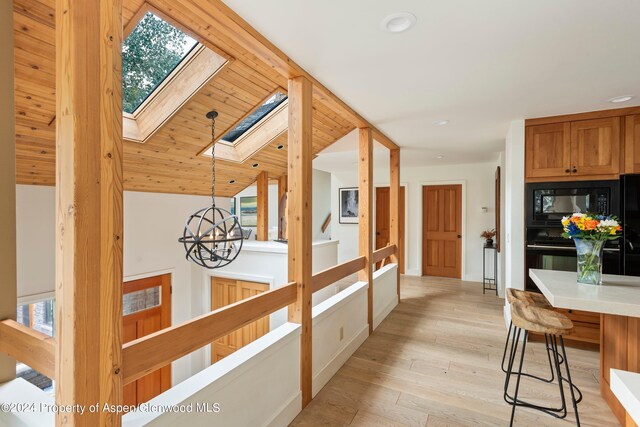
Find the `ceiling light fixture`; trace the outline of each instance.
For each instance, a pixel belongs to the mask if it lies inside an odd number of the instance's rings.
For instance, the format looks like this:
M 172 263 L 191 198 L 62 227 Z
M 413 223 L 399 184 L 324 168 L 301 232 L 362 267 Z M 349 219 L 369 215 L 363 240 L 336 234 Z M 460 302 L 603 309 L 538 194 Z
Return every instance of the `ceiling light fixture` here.
M 223 267 L 234 261 L 240 253 L 243 243 L 243 232 L 237 217 L 226 210 L 216 207 L 215 194 L 215 120 L 218 115 L 217 111 L 209 111 L 206 116 L 211 121 L 212 155 L 211 166 L 212 177 L 211 186 L 211 193 L 212 203 L 210 207 L 201 209 L 189 216 L 183 231 L 183 236 L 177 240 L 184 245 L 187 259 L 205 268 L 212 269 Z
M 623 95 L 625 96 L 620 96 L 609 99 L 609 102 L 614 103 L 620 103 L 628 101 L 634 98 L 630 95 Z
M 229 179 L 229 184 L 233 184 L 237 181 L 234 179 L 230 180 Z
M 257 168 L 259 165 L 259 163 L 254 163 L 253 165 L 252 163 L 252 168 Z
M 434 121 L 433 124 L 439 126 L 443 126 L 449 124 L 449 120 L 437 120 L 439 121 Z
M 438 155 L 434 157 L 437 159 L 442 159 L 446 156 L 442 155 Z
M 396 12 L 398 13 L 393 13 L 387 16 L 381 21 L 380 26 L 383 31 L 393 33 L 399 33 L 407 31 L 411 28 L 416 24 L 417 20 L 416 16 L 411 13 L 407 12 Z
M 284 147 L 285 146 L 281 144 L 276 147 L 278 150 L 282 150 Z

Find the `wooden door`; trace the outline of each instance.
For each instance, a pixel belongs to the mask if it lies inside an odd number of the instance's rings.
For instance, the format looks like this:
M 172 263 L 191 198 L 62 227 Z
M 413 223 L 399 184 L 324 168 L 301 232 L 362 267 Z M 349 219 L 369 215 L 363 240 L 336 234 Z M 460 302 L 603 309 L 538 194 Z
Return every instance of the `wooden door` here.
M 571 154 L 570 123 L 556 123 L 550 124 L 529 126 L 526 128 L 525 151 L 525 174 L 527 178 L 543 178 L 569 176 L 571 171 L 571 162 L 570 158 Z
M 422 246 L 423 250 L 422 261 L 422 275 L 461 278 L 462 254 L 462 185 L 452 185 L 423 186 L 423 217 Z
M 217 309 L 254 296 L 269 290 L 268 284 L 221 278 L 212 277 L 211 286 L 211 306 L 212 310 Z M 254 322 L 217 340 L 212 345 L 211 360 L 213 364 L 244 346 L 269 332 L 270 328 L 269 321 L 269 316 L 266 316 Z
M 123 283 L 123 342 L 128 342 L 171 326 L 171 274 L 167 274 Z M 138 405 L 148 401 L 171 387 L 171 366 L 170 364 L 145 376 L 134 382 L 124 386 L 124 405 Z
M 620 147 L 621 143 L 620 130 L 620 118 L 616 117 L 571 122 L 571 176 L 607 175 L 620 173 Z
M 375 248 L 379 249 L 388 245 L 390 241 L 390 191 L 389 187 L 376 187 L 376 231 Z M 401 275 L 405 273 L 405 188 L 400 186 L 400 230 L 399 267 Z M 380 268 L 380 262 L 376 268 Z
M 625 116 L 625 157 L 625 173 L 640 173 L 640 115 Z

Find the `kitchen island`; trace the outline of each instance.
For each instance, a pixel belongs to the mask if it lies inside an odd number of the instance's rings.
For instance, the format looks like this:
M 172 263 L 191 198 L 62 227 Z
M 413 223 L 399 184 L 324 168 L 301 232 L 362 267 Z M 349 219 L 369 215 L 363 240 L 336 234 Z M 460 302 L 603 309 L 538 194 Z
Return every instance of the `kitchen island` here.
M 573 272 L 531 269 L 529 275 L 553 307 L 574 310 L 580 310 L 600 313 L 601 318 L 600 331 L 600 388 L 601 394 L 621 424 L 628 427 L 636 425 L 630 416 L 611 390 L 611 369 L 616 369 L 640 373 L 640 277 L 609 275 L 603 275 L 603 284 L 599 286 L 581 284 L 577 284 L 577 274 Z

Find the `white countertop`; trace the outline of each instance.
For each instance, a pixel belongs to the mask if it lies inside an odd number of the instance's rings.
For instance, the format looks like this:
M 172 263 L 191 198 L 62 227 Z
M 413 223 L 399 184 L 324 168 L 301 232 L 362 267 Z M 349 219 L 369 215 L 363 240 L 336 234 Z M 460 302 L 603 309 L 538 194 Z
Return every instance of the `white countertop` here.
M 257 252 L 282 253 L 286 254 L 288 251 L 288 244 L 274 241 L 245 240 L 243 243 L 242 251 Z M 340 242 L 337 240 L 317 240 L 312 243 L 312 247 L 314 248 L 331 245 L 336 245 Z
M 612 391 L 632 419 L 638 424 L 640 424 L 640 373 L 629 372 L 615 369 L 611 369 L 610 374 L 610 386 Z
M 640 317 L 640 277 L 611 275 L 603 275 L 603 285 L 597 285 L 577 284 L 577 273 L 562 271 L 531 269 L 529 275 L 553 307 L 635 317 Z

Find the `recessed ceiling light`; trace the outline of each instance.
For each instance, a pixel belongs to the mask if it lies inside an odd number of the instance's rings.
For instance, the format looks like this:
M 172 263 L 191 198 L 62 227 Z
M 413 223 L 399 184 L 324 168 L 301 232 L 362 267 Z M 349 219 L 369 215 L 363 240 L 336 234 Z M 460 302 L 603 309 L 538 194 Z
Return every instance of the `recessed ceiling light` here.
M 280 144 L 282 145 L 278 145 L 276 148 L 279 150 L 282 150 L 284 147 L 284 145 Z
M 399 12 L 397 13 L 393 13 L 387 16 L 381 21 L 380 26 L 382 30 L 387 32 L 394 33 L 400 33 L 408 30 L 416 24 L 417 20 L 416 16 L 411 13 L 407 12 Z
M 442 159 L 446 156 L 442 155 L 438 155 L 434 157 L 437 159 Z
M 254 163 L 253 165 L 252 163 L 252 168 L 257 168 L 259 165 L 259 163 Z
M 233 179 L 231 180 L 229 180 L 229 184 L 233 184 L 237 181 Z
M 624 96 L 620 96 L 609 99 L 609 102 L 614 103 L 620 103 L 628 101 L 632 99 L 633 97 L 634 96 L 626 95 Z
M 437 120 L 439 121 L 434 121 L 433 124 L 439 126 L 443 126 L 449 124 L 449 120 Z

